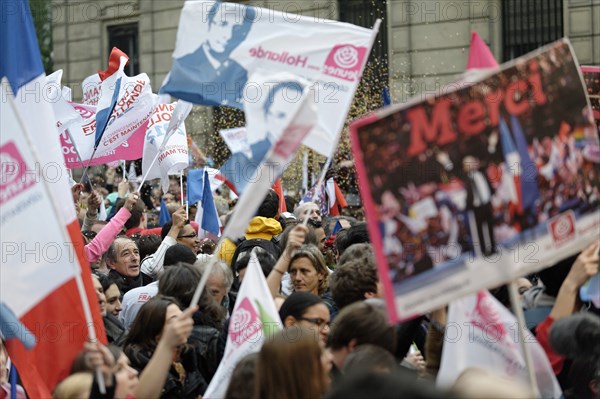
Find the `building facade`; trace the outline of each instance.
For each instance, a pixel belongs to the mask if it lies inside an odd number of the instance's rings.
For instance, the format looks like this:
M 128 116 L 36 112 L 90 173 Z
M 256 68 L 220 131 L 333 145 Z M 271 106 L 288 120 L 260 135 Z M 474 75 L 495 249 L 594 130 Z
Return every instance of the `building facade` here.
M 379 81 L 388 84 L 393 102 L 403 102 L 412 96 L 431 94 L 453 81 L 465 70 L 471 32 L 477 31 L 489 45 L 498 61 L 508 60 L 564 36 L 570 38 L 580 63 L 600 66 L 600 0 L 408 0 L 279 0 L 268 1 L 239 2 L 287 12 L 332 19 L 338 19 L 370 27 L 377 16 L 384 19 L 372 59 L 377 57 Z M 147 72 L 156 91 L 171 67 L 171 56 L 175 43 L 178 23 L 183 0 L 52 0 L 51 15 L 53 27 L 54 69 L 64 69 L 63 83 L 72 87 L 75 101 L 81 99 L 81 83 L 84 78 L 104 67 L 111 47 L 116 45 L 131 56 L 128 74 Z M 195 107 L 194 115 L 187 121 L 194 135 L 206 137 L 204 132 L 211 129 L 212 111 L 205 107 Z

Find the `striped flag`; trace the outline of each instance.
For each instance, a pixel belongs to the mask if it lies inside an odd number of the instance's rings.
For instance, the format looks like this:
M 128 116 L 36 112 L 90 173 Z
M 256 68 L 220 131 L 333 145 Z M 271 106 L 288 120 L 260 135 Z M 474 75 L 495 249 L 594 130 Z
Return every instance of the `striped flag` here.
M 106 342 L 103 324 L 84 251 L 79 225 L 73 209 L 73 202 L 54 118 L 52 106 L 39 91 L 44 88 L 46 80 L 28 1 L 16 0 L 3 5 L 3 20 L 0 26 L 0 78 L 9 82 L 12 92 L 1 86 L 2 106 L 0 149 L 2 164 L 0 183 L 0 233 L 3 245 L 3 256 L 0 265 L 0 289 L 3 303 L 36 338 L 37 345 L 29 351 L 18 339 L 7 340 L 8 354 L 19 370 L 22 381 L 30 398 L 50 397 L 55 385 L 69 373 L 72 362 L 89 335 L 97 333 L 101 341 Z M 47 169 L 42 173 L 35 169 L 38 164 Z M 15 335 L 25 334 L 26 330 L 18 330 Z M 50 175 L 50 167 L 55 171 Z

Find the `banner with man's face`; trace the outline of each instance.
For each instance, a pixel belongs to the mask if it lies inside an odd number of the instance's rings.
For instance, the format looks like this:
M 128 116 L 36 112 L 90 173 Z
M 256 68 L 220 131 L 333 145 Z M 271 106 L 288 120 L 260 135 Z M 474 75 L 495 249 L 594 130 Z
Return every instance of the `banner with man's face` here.
M 172 68 L 160 91 L 196 104 L 215 106 L 223 105 L 243 109 L 249 104 L 260 102 L 271 92 L 276 82 L 271 84 L 255 81 L 251 76 L 257 72 L 268 75 L 279 72 L 287 72 L 310 82 L 314 87 L 315 102 L 318 106 L 318 123 L 303 143 L 328 157 L 333 152 L 371 48 L 375 32 L 371 30 L 344 23 L 237 4 L 211 1 L 187 1 L 182 10 Z
M 581 250 L 598 236 L 600 225 L 600 160 L 586 155 L 598 152 L 598 137 L 578 66 L 568 40 L 563 40 L 506 64 L 500 70 L 477 76 L 477 82 L 452 84 L 437 96 L 385 109 L 352 125 L 352 141 L 371 238 L 375 246 L 382 281 L 385 285 L 393 318 L 405 319 L 431 310 L 461 296 L 483 288 L 490 288 L 548 266 Z

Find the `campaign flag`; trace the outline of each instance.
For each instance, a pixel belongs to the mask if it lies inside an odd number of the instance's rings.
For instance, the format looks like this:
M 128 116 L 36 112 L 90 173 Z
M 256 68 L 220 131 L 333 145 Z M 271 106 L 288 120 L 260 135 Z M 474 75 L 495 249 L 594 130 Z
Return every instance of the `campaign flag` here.
M 326 183 L 326 188 L 325 190 L 328 203 L 328 216 L 340 216 L 340 208 L 344 208 L 348 206 L 344 196 L 341 190 L 333 178 L 329 178 Z
M 520 276 L 532 273 L 580 251 L 596 239 L 600 221 L 600 208 L 593 195 L 581 197 L 577 192 L 592 192 L 600 173 L 600 161 L 585 158 L 586 151 L 598 147 L 598 135 L 594 130 L 578 64 L 566 38 L 494 69 L 480 73 L 475 80 L 445 89 L 437 95 L 384 108 L 350 125 L 352 145 L 371 240 L 374 244 L 391 319 L 404 320 L 439 307 L 453 299 L 479 290 L 497 286 Z M 411 211 L 413 205 L 426 199 L 438 210 L 425 217 Z M 511 198 L 521 204 L 522 212 L 515 212 L 503 186 L 511 178 L 516 195 Z M 538 171 L 547 167 L 560 172 L 545 177 Z M 583 132 L 581 146 L 574 146 L 575 132 Z M 572 185 L 557 197 L 553 187 Z M 451 181 L 452 192 L 445 191 Z M 554 156 L 555 150 L 566 156 Z
M 212 193 L 211 181 L 208 172 L 205 168 L 188 171 L 187 182 L 187 200 L 189 204 L 197 203 L 197 211 L 195 220 L 202 229 L 216 236 L 220 236 L 221 230 L 221 226 Z
M 484 369 L 496 374 L 521 381 L 524 385 L 529 385 L 529 379 L 516 319 L 513 314 L 498 301 L 487 291 L 480 291 L 460 299 L 450 302 L 440 367 L 437 377 L 437 385 L 445 389 L 449 389 L 464 370 L 471 368 Z M 560 398 L 562 393 L 553 370 L 543 349 L 531 332 L 524 325 L 525 343 L 532 357 L 532 366 L 542 398 Z
M 253 79 L 252 75 L 261 70 L 266 76 L 281 72 L 287 72 L 305 79 L 315 86 L 318 107 L 318 122 L 308 136 L 305 144 L 323 155 L 330 156 L 334 150 L 380 23 L 372 30 L 333 20 L 317 20 L 313 18 L 240 4 L 211 1 L 186 1 L 181 14 L 172 67 L 159 91 L 193 103 L 212 106 L 224 105 L 242 109 L 268 94 L 269 87 Z
M 101 88 L 102 81 L 98 73 L 94 73 L 83 80 L 82 85 L 82 104 L 97 106 L 100 98 Z
M 148 123 L 153 114 L 156 99 L 152 92 L 149 77 L 144 73 L 131 77 L 126 76 L 123 70 L 125 57 L 120 53 L 119 58 L 119 68 L 115 71 L 115 52 L 114 48 L 109 63 L 109 67 L 104 74 L 99 73 L 103 79 L 97 110 L 95 132 L 95 139 L 99 154 L 103 154 L 115 149 L 130 138 L 138 129 Z M 100 137 L 104 127 L 106 126 L 106 132 Z
M 148 179 L 161 178 L 163 192 L 167 192 L 169 184 L 169 175 L 177 175 L 187 168 L 189 164 L 188 149 L 186 131 L 184 123 L 179 123 L 172 125 L 169 129 L 177 103 L 170 104 L 157 104 L 152 117 L 148 125 L 144 146 L 144 154 L 142 160 L 142 168 L 143 174 Z M 152 164 L 157 155 L 158 153 L 158 159 Z
M 303 99 L 295 103 L 295 109 L 288 120 L 288 125 L 284 128 L 279 137 L 275 137 L 275 142 L 271 143 L 269 137 L 262 141 L 258 149 L 253 149 L 253 152 L 261 152 L 266 150 L 266 155 L 254 170 L 245 190 L 240 196 L 233 213 L 230 217 L 223 232 L 224 236 L 231 239 L 242 236 L 245 232 L 249 221 L 254 215 L 268 191 L 282 174 L 286 167 L 290 163 L 305 137 L 311 130 L 317 121 L 316 108 L 313 102 L 307 100 L 312 94 L 312 87 L 306 87 L 303 93 Z M 228 179 L 227 173 L 222 166 L 221 173 Z
M 17 329 L 13 335 L 21 336 L 29 331 L 35 336 L 37 343 L 30 351 L 17 339 L 8 340 L 7 345 L 10 358 L 19 370 L 22 381 L 29 397 L 50 397 L 55 385 L 69 374 L 72 362 L 88 337 L 88 328 L 83 306 L 89 306 L 98 338 L 106 343 L 103 324 L 84 251 L 79 225 L 74 212 L 68 174 L 64 168 L 52 106 L 42 94 L 46 81 L 28 1 L 13 1 L 3 15 L 4 19 L 0 27 L 0 47 L 4 53 L 0 60 L 0 69 L 2 108 L 0 146 L 0 232 L 3 248 L 0 266 L 0 290 L 3 302 L 27 329 Z
M 124 73 L 124 68 L 128 62 L 128 56 L 116 47 L 112 49 L 109 59 L 109 68 L 105 71 L 99 71 L 98 73 L 102 81 L 103 90 L 101 91 L 96 114 L 95 149 L 99 145 L 110 118 L 116 106 L 119 96 Z
M 225 350 L 223 358 L 203 397 L 208 398 L 224 398 L 232 373 L 238 362 L 244 357 L 249 354 L 258 352 L 266 340 L 273 334 L 283 327 L 256 254 L 252 252 L 245 277 L 241 285 L 231 317 Z
M 165 202 L 164 199 L 161 199 L 160 204 L 159 220 L 159 224 L 161 227 L 165 225 L 168 222 L 172 220 L 171 215 L 168 210 Z

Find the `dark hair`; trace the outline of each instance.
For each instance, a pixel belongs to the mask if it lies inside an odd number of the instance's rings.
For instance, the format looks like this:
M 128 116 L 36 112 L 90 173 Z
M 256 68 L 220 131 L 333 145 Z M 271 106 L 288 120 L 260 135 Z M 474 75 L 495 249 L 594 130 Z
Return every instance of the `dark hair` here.
M 372 304 L 365 302 L 356 302 L 346 307 L 338 314 L 332 327 L 329 339 L 329 344 L 332 349 L 340 349 L 349 345 L 352 340 L 356 340 L 356 345 L 367 344 L 373 344 L 379 346 L 393 354 L 395 350 L 396 343 L 394 326 L 389 324 L 384 310 Z
M 355 302 L 365 300 L 365 293 L 377 293 L 377 284 L 379 280 L 373 256 L 370 257 L 358 258 L 344 263 L 337 267 L 331 275 L 329 280 L 329 285 L 335 304 L 341 309 Z
M 298 201 L 295 197 L 288 195 L 284 195 L 285 202 L 286 204 L 286 208 L 288 212 L 293 213 L 293 211 Z
M 153 350 L 157 344 L 156 338 L 161 334 L 164 326 L 167 309 L 169 305 L 174 304 L 181 308 L 180 304 L 175 298 L 158 295 L 144 304 L 140 309 L 132 324 L 125 342 L 124 351 L 131 358 L 131 346 L 135 345 L 147 350 Z
M 600 386 L 600 358 L 594 357 L 590 357 L 584 358 L 575 359 L 571 365 L 568 377 L 572 387 L 564 392 L 564 397 L 568 399 L 593 398 L 593 393 L 590 388 L 590 382 L 596 380 L 598 385 Z
M 116 281 L 112 278 L 110 276 L 104 275 L 100 273 L 93 273 L 97 276 L 100 283 L 105 293 L 109 288 L 111 286 L 114 284 L 118 285 Z
M 124 225 L 125 229 L 135 228 L 139 226 L 143 214 L 146 209 L 145 203 L 140 199 L 138 199 L 132 208 L 131 215 Z M 121 199 L 116 203 L 117 211 L 119 211 L 123 207 L 125 203 L 125 199 Z
M 183 263 L 193 264 L 196 260 L 196 254 L 188 247 L 182 244 L 176 244 L 169 247 L 165 252 L 163 266 L 169 266 L 174 265 L 179 262 L 185 262 Z
M 140 256 L 140 259 L 144 260 L 143 259 L 148 256 L 155 253 L 161 243 L 161 240 L 159 236 L 152 234 L 147 235 L 143 235 L 138 238 L 137 243 Z
M 367 229 L 366 223 L 358 223 L 348 229 L 343 241 L 339 247 L 339 251 L 340 255 L 349 247 L 354 244 L 363 243 L 369 243 L 370 241 Z
M 279 210 L 279 195 L 272 189 L 268 191 L 266 196 L 262 202 L 255 215 L 267 218 L 274 218 L 277 214 Z
M 279 311 L 281 321 L 285 323 L 285 320 L 289 315 L 297 319 L 302 317 L 308 308 L 318 304 L 324 304 L 324 301 L 319 297 L 311 293 L 305 292 L 294 292 L 284 301 Z
M 258 358 L 258 352 L 255 353 L 251 353 L 243 357 L 237 364 L 232 372 L 229 384 L 225 394 L 225 399 L 247 399 L 252 391 L 254 393 L 255 385 L 255 375 L 256 365 Z
M 347 357 L 344 363 L 343 368 L 344 374 L 363 372 L 382 372 L 387 371 L 391 372 L 395 370 L 397 366 L 395 358 L 390 352 L 376 345 L 370 344 L 363 344 L 357 346 Z
M 413 373 L 400 369 L 398 369 L 391 374 L 377 373 L 360 373 L 342 377 L 337 385 L 336 383 L 324 398 L 329 399 L 338 399 L 370 397 L 377 398 L 397 398 L 404 397 L 414 399 L 441 399 L 449 397 L 447 393 L 436 388 L 435 385 L 424 381 L 417 380 Z
M 173 224 L 173 222 L 174 221 L 170 220 L 164 224 L 161 229 L 161 237 L 163 241 L 168 234 Z M 186 220 L 185 225 L 191 224 L 189 220 Z
M 227 44 L 224 54 L 228 56 L 235 48 L 239 43 L 245 39 L 249 32 L 253 22 L 255 21 L 256 15 L 256 10 L 254 7 L 228 4 L 223 3 L 220 1 L 215 1 L 209 10 L 208 17 L 209 28 L 213 24 L 220 7 L 244 7 L 244 13 L 242 25 L 234 29 L 232 33 L 233 35 Z
M 267 278 L 277 261 L 277 259 L 271 254 L 262 248 L 261 247 L 257 247 L 256 255 L 261 267 L 263 273 Z M 234 270 L 238 273 L 247 267 L 250 260 L 250 252 L 237 260 L 235 265 Z
M 197 286 L 202 276 L 201 272 L 197 267 L 190 264 L 180 262 L 172 267 L 165 268 L 165 269 L 159 280 L 159 294 L 165 296 L 170 296 L 175 298 L 185 308 L 189 307 Z M 199 303 L 200 313 L 203 318 L 203 323 L 220 329 L 225 316 L 225 310 L 213 300 L 206 287 L 200 297 Z

